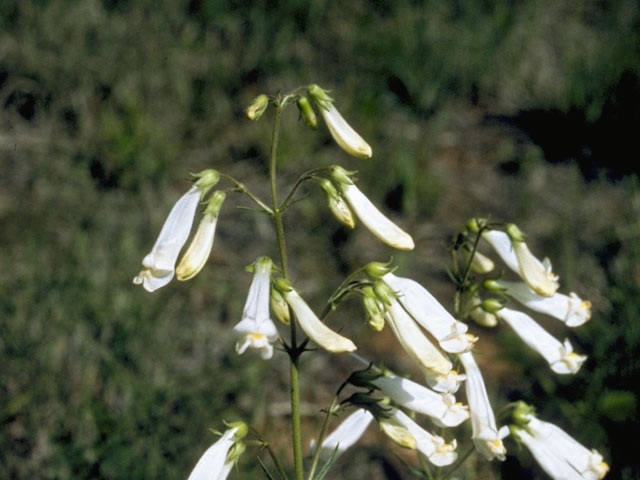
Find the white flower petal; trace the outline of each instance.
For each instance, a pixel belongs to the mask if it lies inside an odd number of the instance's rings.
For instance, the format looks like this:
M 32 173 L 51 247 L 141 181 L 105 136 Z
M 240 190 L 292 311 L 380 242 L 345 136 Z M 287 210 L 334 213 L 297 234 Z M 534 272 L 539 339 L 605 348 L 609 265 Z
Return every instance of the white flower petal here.
M 452 365 L 449 359 L 442 354 L 429 340 L 425 335 L 420 328 L 399 303 L 394 298 L 387 312 L 387 321 L 405 351 L 424 368 L 437 374 L 446 375 L 452 370 Z
M 564 462 L 569 465 L 580 475 L 576 478 L 597 480 L 603 478 L 609 469 L 608 465 L 604 462 L 602 456 L 595 450 L 589 450 L 560 428 L 554 424 L 540 420 L 533 415 L 529 415 L 526 428 L 533 438 L 528 440 L 533 443 L 534 448 L 541 448 L 538 444 L 542 444 L 548 451 L 550 456 L 555 457 L 554 463 Z M 538 461 L 539 459 L 532 450 Z
M 320 107 L 320 111 L 324 119 L 333 138 L 340 147 L 348 153 L 354 156 L 364 158 L 370 158 L 372 155 L 372 149 L 362 138 L 346 121 L 332 103 L 328 103 L 328 109 Z
M 484 456 L 489 461 L 496 457 L 503 462 L 506 457 L 506 450 L 501 439 L 509 432 L 503 429 L 498 430 L 496 424 L 494 415 L 480 370 L 471 352 L 467 352 L 459 355 L 467 376 L 466 385 L 467 400 L 470 408 L 472 429 L 472 437 L 476 450 Z
M 535 311 L 549 315 L 560 320 L 570 327 L 576 327 L 585 323 L 590 319 L 591 313 L 590 309 L 591 305 L 590 301 L 583 300 L 573 292 L 568 295 L 557 293 L 550 297 L 541 296 L 534 292 L 526 283 L 520 282 L 514 282 L 498 280 L 497 283 L 502 287 L 506 289 L 506 293 L 525 306 Z
M 558 277 L 552 272 L 550 263 L 547 258 L 543 263 L 532 255 L 525 242 L 517 241 L 512 241 L 507 233 L 501 231 L 491 230 L 482 234 L 482 238 L 492 245 L 492 246 L 508 267 L 520 276 L 534 291 L 540 295 L 548 297 L 552 296 L 557 290 L 558 286 Z
M 395 248 L 403 250 L 411 250 L 415 247 L 412 237 L 383 215 L 367 197 L 353 184 L 340 183 L 344 196 L 355 213 L 365 226 L 377 237 L 385 243 Z
M 549 364 L 553 371 L 559 374 L 575 374 L 587 357 L 574 353 L 570 343 L 567 339 L 563 345 L 544 329 L 534 320 L 526 314 L 518 311 L 503 308 L 497 312 L 497 315 L 510 325 L 521 339 L 531 348 L 535 350 L 542 355 Z
M 169 283 L 173 277 L 177 258 L 181 249 L 188 238 L 201 194 L 200 189 L 195 185 L 178 200 L 171 210 L 151 251 L 143 260 L 143 270 L 133 280 L 133 284 L 142 284 L 147 291 L 151 292 Z
M 326 459 L 330 458 L 334 451 L 336 451 L 335 460 L 337 458 L 360 439 L 374 418 L 372 414 L 364 409 L 358 409 L 343 420 L 341 424 L 323 440 L 320 454 L 321 458 Z
M 531 452 L 533 456 L 541 467 L 549 476 L 555 480 L 584 480 L 581 474 L 577 471 L 554 451 L 553 446 L 548 443 L 544 440 L 530 434 L 525 429 L 518 431 L 517 436 L 527 447 Z
M 423 286 L 413 280 L 396 276 L 392 272 L 383 276 L 383 280 L 398 294 L 398 299 L 402 305 L 417 322 L 437 339 L 443 350 L 452 353 L 461 353 L 471 349 L 477 338 L 467 333 L 468 326 L 462 322 L 456 320 Z
M 438 426 L 454 427 L 469 418 L 468 407 L 456 402 L 453 395 L 446 393 L 439 393 L 408 379 L 392 375 L 384 375 L 373 381 L 382 393 L 401 405 L 412 410 L 430 416 Z
M 299 324 L 303 330 L 314 342 L 327 351 L 338 353 L 355 351 L 357 347 L 350 339 L 340 335 L 326 326 L 316 315 L 296 291 L 292 290 L 283 293 L 286 300 L 294 312 Z
M 226 431 L 221 438 L 205 451 L 195 466 L 187 480 L 225 480 L 233 465 L 233 461 L 227 463 L 227 455 L 229 451 L 234 444 L 234 436 L 236 432 L 237 428 L 233 428 Z

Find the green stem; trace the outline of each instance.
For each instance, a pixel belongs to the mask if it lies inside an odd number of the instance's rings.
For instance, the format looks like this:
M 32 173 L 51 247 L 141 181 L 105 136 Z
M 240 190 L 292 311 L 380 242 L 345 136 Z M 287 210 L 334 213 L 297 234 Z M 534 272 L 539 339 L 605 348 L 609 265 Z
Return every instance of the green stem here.
M 319 460 L 320 452 L 322 446 L 329 426 L 331 416 L 337 411 L 336 408 L 338 405 L 338 399 L 343 389 L 350 383 L 347 380 L 341 384 L 332 400 L 330 407 L 327 411 L 319 434 L 315 452 L 313 457 L 308 479 L 312 480 Z
M 300 401 L 298 360 L 301 352 L 297 346 L 296 331 L 296 321 L 290 321 L 291 343 L 288 352 L 290 359 L 290 394 L 293 450 L 296 480 L 303 480 L 303 467 L 302 446 L 300 422 Z M 284 98 L 277 98 L 275 102 L 275 113 L 272 134 L 272 142 L 270 151 L 269 170 L 273 217 L 277 239 L 282 273 L 284 278 L 288 279 L 288 269 L 286 247 L 281 211 L 278 206 L 276 182 L 277 152 L 281 115 L 288 98 L 286 95 Z
M 312 464 L 309 473 L 308 479 L 312 480 L 316 470 L 320 455 L 321 448 L 325 438 L 329 425 L 329 421 L 334 410 L 337 405 L 338 399 L 337 394 L 333 399 L 329 408 L 325 416 L 321 430 L 319 434 L 318 440 L 312 461 Z
M 224 173 L 220 173 L 220 177 L 224 178 L 235 184 L 238 191 L 245 194 L 249 198 L 255 203 L 263 210 L 270 215 L 273 215 L 273 210 L 266 205 L 258 198 L 249 191 L 243 183 L 238 181 L 232 177 Z
M 330 167 L 321 167 L 319 168 L 313 169 L 300 175 L 296 182 L 285 199 L 280 206 L 280 210 L 283 211 L 292 203 L 295 194 L 300 186 L 307 180 L 312 179 L 315 175 L 324 171 L 330 170 Z

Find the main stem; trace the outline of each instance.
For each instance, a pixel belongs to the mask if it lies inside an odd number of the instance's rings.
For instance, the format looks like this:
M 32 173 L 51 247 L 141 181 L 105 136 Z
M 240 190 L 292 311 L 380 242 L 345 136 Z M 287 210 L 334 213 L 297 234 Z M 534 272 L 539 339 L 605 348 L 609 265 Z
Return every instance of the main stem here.
M 290 358 L 290 392 L 293 447 L 296 480 L 303 480 L 303 464 L 300 419 L 300 402 L 299 379 L 298 360 L 300 352 L 297 345 L 295 320 L 290 321 L 290 347 L 288 351 Z M 276 101 L 269 164 L 269 171 L 273 209 L 273 217 L 275 226 L 283 278 L 288 279 L 288 271 L 286 247 L 281 211 L 278 205 L 276 182 L 277 150 L 281 115 L 286 98 L 279 97 Z

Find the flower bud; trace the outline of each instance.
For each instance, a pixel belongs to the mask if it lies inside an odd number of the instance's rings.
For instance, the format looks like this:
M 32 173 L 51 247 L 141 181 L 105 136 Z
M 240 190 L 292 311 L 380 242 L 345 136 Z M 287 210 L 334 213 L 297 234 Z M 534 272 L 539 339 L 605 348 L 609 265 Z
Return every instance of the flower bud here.
M 388 284 L 381 280 L 377 280 L 373 285 L 373 289 L 378 299 L 383 303 L 390 306 L 395 299 L 396 295 L 392 288 Z
M 226 196 L 224 192 L 216 190 L 209 200 L 202 219 L 190 245 L 176 268 L 176 276 L 179 281 L 185 281 L 191 279 L 200 272 L 207 262 L 213 245 L 219 212 Z
M 346 152 L 354 156 L 362 158 L 370 158 L 372 155 L 372 150 L 370 146 L 346 121 L 332 103 L 333 99 L 328 96 L 327 92 L 316 85 L 310 85 L 308 88 L 308 94 L 317 105 L 324 120 L 332 136 L 338 145 Z
M 476 250 L 471 261 L 471 269 L 474 273 L 482 275 L 483 274 L 487 274 L 494 270 L 495 266 L 494 262 L 488 257 L 477 251 Z M 469 257 L 471 256 L 471 252 L 470 252 L 465 249 L 462 251 L 466 261 L 469 261 Z
M 368 324 L 376 331 L 381 331 L 385 324 L 385 309 L 383 304 L 377 298 L 376 294 L 371 286 L 367 286 L 362 289 L 363 297 L 363 305 L 366 315 Z
M 271 309 L 276 318 L 282 323 L 286 325 L 290 325 L 290 312 L 289 307 L 286 301 L 280 292 L 275 288 L 271 288 L 270 297 L 270 303 Z
M 525 240 L 525 236 L 523 232 L 514 224 L 509 224 L 505 227 L 505 231 L 508 235 L 512 241 L 519 242 L 524 242 Z
M 312 129 L 317 129 L 317 119 L 316 115 L 307 98 L 303 96 L 299 96 L 297 100 L 297 105 L 301 116 L 306 126 Z
M 357 387 L 366 388 L 370 390 L 378 389 L 373 382 L 382 376 L 382 372 L 368 367 L 368 368 L 361 370 L 356 371 L 352 373 L 348 379 L 349 383 Z
M 248 119 L 253 120 L 258 120 L 262 116 L 266 109 L 269 103 L 269 99 L 267 95 L 261 94 L 254 99 L 246 110 L 246 115 Z
M 497 316 L 493 313 L 490 313 L 481 308 L 482 301 L 478 295 L 473 295 L 471 302 L 472 309 L 470 311 L 470 317 L 478 324 L 485 327 L 492 328 L 497 326 L 498 322 Z
M 489 298 L 482 301 L 481 305 L 483 310 L 490 313 L 495 313 L 501 310 L 504 306 L 503 301 L 496 298 Z
M 475 234 L 479 233 L 481 229 L 486 227 L 488 222 L 487 223 L 487 219 L 481 218 L 473 218 L 468 221 L 466 225 L 467 230 L 471 233 Z
M 514 409 L 512 415 L 512 419 L 518 426 L 527 428 L 525 426 L 530 422 L 531 416 L 535 414 L 535 408 L 529 405 L 523 401 L 517 401 Z
M 349 207 L 342 196 L 338 192 L 330 180 L 326 179 L 320 180 L 320 185 L 327 199 L 329 207 L 332 213 L 337 220 L 344 225 L 350 228 L 354 228 L 355 224 L 355 220 Z
M 488 279 L 483 281 L 482 286 L 485 289 L 491 292 L 500 293 L 504 293 L 507 289 L 498 282 L 497 280 L 493 279 Z
M 381 279 L 383 276 L 396 270 L 396 267 L 391 267 L 391 261 L 386 263 L 380 262 L 371 262 L 364 267 L 364 270 L 367 275 L 373 279 Z

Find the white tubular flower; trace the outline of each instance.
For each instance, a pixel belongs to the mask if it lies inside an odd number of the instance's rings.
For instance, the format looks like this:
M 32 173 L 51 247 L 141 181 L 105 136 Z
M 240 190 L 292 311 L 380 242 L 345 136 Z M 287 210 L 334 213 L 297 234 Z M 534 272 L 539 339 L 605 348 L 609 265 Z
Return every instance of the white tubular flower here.
M 234 464 L 237 459 L 227 459 L 228 455 L 235 442 L 235 435 L 239 428 L 231 428 L 224 433 L 221 438 L 210 447 L 205 452 L 199 460 L 187 480 L 222 480 L 226 479 Z
M 382 278 L 396 293 L 401 304 L 416 321 L 437 339 L 442 349 L 451 353 L 461 353 L 470 350 L 478 338 L 466 333 L 469 327 L 462 322 L 458 321 L 452 316 L 445 309 L 427 290 L 418 283 L 411 279 L 398 277 L 392 273 L 387 273 Z
M 387 321 L 403 348 L 422 368 L 428 385 L 439 392 L 454 393 L 459 387 L 460 382 L 465 378 L 452 369 L 452 362 L 432 344 L 419 327 L 399 303 L 396 299 L 392 299 L 386 315 Z
M 383 393 L 397 403 L 416 412 L 424 414 L 432 418 L 438 426 L 447 427 L 457 426 L 469 418 L 469 411 L 468 407 L 458 402 L 452 394 L 436 392 L 411 380 L 391 374 L 379 377 L 371 382 Z
M 583 355 L 579 355 L 574 352 L 571 344 L 567 338 L 563 345 L 544 329 L 534 320 L 526 314 L 518 311 L 503 308 L 497 312 L 497 315 L 510 325 L 519 337 L 531 348 L 535 350 L 543 356 L 555 373 L 562 374 L 576 374 L 587 357 Z
M 338 353 L 355 351 L 357 347 L 350 339 L 340 335 L 326 326 L 315 314 L 295 290 L 291 288 L 282 292 L 285 299 L 293 311 L 302 329 L 309 337 L 312 340 L 322 348 L 330 352 Z
M 316 85 L 312 85 L 308 87 L 309 95 L 317 105 L 325 121 L 332 136 L 336 142 L 343 150 L 351 155 L 362 158 L 370 158 L 372 155 L 372 149 L 352 127 L 345 120 L 334 106 L 331 99 L 323 89 Z
M 273 261 L 266 257 L 262 257 L 254 263 L 254 275 L 244 309 L 242 320 L 234 327 L 233 331 L 242 336 L 236 345 L 237 354 L 243 354 L 249 347 L 261 350 L 261 357 L 266 360 L 271 358 L 273 354 L 273 348 L 271 344 L 277 339 L 278 333 L 275 325 L 269 316 L 270 292 L 270 275 Z
M 506 457 L 506 450 L 502 440 L 509 432 L 506 426 L 498 430 L 496 424 L 494 415 L 480 370 L 471 352 L 466 352 L 459 355 L 467 376 L 466 385 L 466 393 L 471 415 L 472 437 L 476 450 L 490 461 L 495 458 L 504 461 Z
M 511 270 L 520 275 L 520 269 L 517 258 L 510 239 L 506 233 L 496 230 L 489 230 L 482 233 L 482 238 L 490 244 L 503 261 Z
M 213 244 L 219 212 L 226 195 L 223 191 L 218 191 L 213 194 L 205 211 L 202 219 L 191 243 L 176 269 L 176 276 L 179 281 L 185 281 L 190 279 L 200 272 L 208 260 Z
M 554 450 L 554 446 L 549 443 L 545 439 L 534 436 L 527 432 L 526 429 L 517 428 L 512 430 L 514 435 L 523 443 L 527 446 L 533 456 L 544 471 L 554 480 L 584 480 L 584 477 L 577 471 L 563 458 L 559 456 L 557 451 Z
M 550 261 L 546 258 L 542 262 L 532 255 L 524 241 L 524 235 L 511 223 L 507 228 L 507 233 L 496 231 L 490 231 L 483 233 L 483 238 L 490 243 L 508 267 L 518 274 L 534 291 L 540 295 L 547 297 L 553 296 L 559 287 L 558 276 L 553 273 Z
M 326 123 L 333 138 L 344 151 L 354 156 L 362 158 L 370 158 L 372 155 L 372 149 L 368 144 L 345 120 L 332 103 L 328 109 L 320 108 L 320 111 Z
M 400 410 L 395 409 L 391 418 L 404 427 L 416 440 L 416 449 L 428 458 L 427 459 L 436 466 L 444 466 L 452 464 L 457 458 L 456 448 L 457 444 L 455 439 L 450 443 L 446 443 L 442 437 L 429 433 Z
M 402 250 L 412 250 L 415 246 L 412 237 L 400 228 L 380 212 L 375 206 L 353 183 L 349 176 L 348 172 L 337 166 L 332 169 L 332 177 L 339 185 L 345 198 L 357 216 L 370 231 L 383 242 L 395 248 Z
M 178 200 L 170 212 L 151 251 L 143 260 L 143 269 L 133 280 L 134 284 L 143 286 L 147 291 L 152 292 L 169 283 L 174 275 L 176 261 L 180 251 L 189 237 L 196 210 L 203 191 L 195 185 Z
M 362 436 L 374 418 L 370 412 L 364 409 L 358 409 L 347 417 L 343 421 L 339 426 L 324 439 L 321 447 L 320 456 L 324 459 L 329 459 L 335 450 L 336 453 L 334 459 L 336 459 L 350 447 L 356 443 Z
M 497 280 L 496 283 L 501 287 L 506 289 L 506 294 L 510 296 L 525 306 L 535 311 L 549 315 L 564 322 L 569 327 L 577 327 L 587 322 L 591 316 L 591 303 L 587 300 L 583 300 L 572 292 L 568 295 L 560 293 L 556 293 L 551 297 L 540 296 L 530 289 L 526 283 Z
M 589 450 L 574 439 L 556 425 L 542 421 L 530 414 L 523 417 L 527 425 L 513 425 L 512 429 L 515 436 L 527 446 L 544 471 L 557 480 L 599 480 L 605 477 L 609 469 L 607 463 L 603 461 L 603 457 L 595 450 Z

